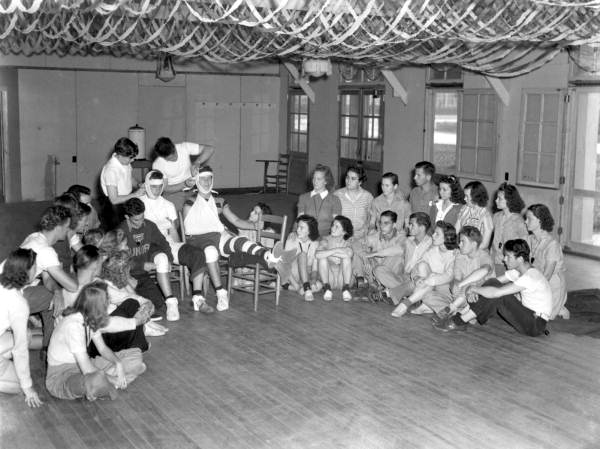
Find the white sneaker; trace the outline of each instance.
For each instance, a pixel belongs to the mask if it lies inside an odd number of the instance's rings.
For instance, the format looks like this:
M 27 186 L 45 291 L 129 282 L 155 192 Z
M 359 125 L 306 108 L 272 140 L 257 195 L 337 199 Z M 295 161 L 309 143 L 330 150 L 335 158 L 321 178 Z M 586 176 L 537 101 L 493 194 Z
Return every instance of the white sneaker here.
M 566 320 L 569 320 L 570 318 L 570 311 L 565 307 L 563 305 L 558 313 L 558 316 Z
M 350 291 L 348 290 L 343 290 L 342 295 L 343 301 L 348 302 L 352 300 L 352 295 Z
M 426 305 L 422 303 L 417 307 L 416 308 L 411 310 L 411 314 L 419 315 L 428 314 L 432 314 L 433 310 Z
M 226 289 L 220 288 L 222 289 L 217 290 L 216 295 L 217 293 L 217 305 L 216 307 L 218 311 L 223 311 L 228 310 L 229 306 L 229 300 L 228 293 Z
M 167 307 L 166 316 L 167 321 L 178 321 L 180 318 L 180 314 L 178 308 L 178 302 L 177 298 L 173 297 L 170 297 L 166 299 L 166 309 Z
M 309 290 L 304 291 L 304 300 L 307 301 L 313 301 L 314 299 L 314 297 L 312 292 L 309 288 Z
M 332 291 L 328 289 L 327 291 L 326 289 L 323 295 L 323 299 L 326 301 L 330 301 L 333 299 L 333 295 Z
M 153 322 L 149 322 L 144 325 L 144 335 L 150 337 L 163 336 L 167 332 L 163 330 L 158 327 L 155 326 Z

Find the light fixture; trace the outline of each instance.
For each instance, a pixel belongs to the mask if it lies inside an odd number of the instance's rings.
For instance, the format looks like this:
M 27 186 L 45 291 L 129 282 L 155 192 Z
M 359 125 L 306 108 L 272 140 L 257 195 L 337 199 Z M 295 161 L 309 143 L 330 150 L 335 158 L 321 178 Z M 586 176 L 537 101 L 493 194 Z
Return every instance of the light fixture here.
M 302 77 L 305 78 L 311 77 L 316 78 L 323 76 L 330 76 L 332 73 L 332 65 L 330 59 L 304 59 L 302 63 Z
M 163 53 L 159 53 L 157 61 L 156 74 L 156 78 L 164 82 L 168 82 L 172 80 L 176 77 L 176 73 L 173 65 L 172 56 L 169 54 Z

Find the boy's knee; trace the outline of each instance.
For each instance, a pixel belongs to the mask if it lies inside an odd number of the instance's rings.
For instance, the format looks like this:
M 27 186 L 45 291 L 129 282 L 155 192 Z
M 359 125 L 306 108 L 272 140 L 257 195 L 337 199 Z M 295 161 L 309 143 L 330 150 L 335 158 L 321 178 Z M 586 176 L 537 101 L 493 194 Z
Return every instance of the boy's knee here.
M 156 267 L 157 274 L 158 273 L 169 273 L 170 271 L 170 263 L 167 255 L 166 254 L 161 252 L 155 255 L 153 261 Z
M 216 247 L 212 246 L 209 246 L 204 249 L 205 258 L 207 263 L 213 263 L 217 262 L 219 257 L 219 253 Z

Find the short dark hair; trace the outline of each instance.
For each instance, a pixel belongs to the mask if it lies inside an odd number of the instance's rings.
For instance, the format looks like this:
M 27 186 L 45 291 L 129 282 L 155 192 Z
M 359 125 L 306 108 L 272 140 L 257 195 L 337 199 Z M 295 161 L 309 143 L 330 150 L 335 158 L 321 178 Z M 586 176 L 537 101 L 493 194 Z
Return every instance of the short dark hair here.
M 499 192 L 503 192 L 507 204 L 508 210 L 512 213 L 521 213 L 525 207 L 525 203 L 521 197 L 516 186 L 506 183 L 501 184 L 496 192 L 496 198 Z
M 81 203 L 74 193 L 64 193 L 57 197 L 54 202 L 54 205 L 59 206 L 63 206 L 70 210 L 70 215 L 71 220 L 70 224 L 70 228 L 75 229 L 83 215 L 85 215 L 82 207 L 83 203 Z M 88 214 L 92 211 L 90 208 Z
M 319 239 L 320 235 L 319 236 L 318 222 L 315 217 L 308 215 L 305 214 L 298 216 L 296 220 L 296 225 L 301 221 L 306 223 L 308 227 L 309 231 L 309 238 L 311 241 L 315 241 Z
M 464 190 L 470 189 L 471 201 L 475 204 L 480 207 L 486 207 L 489 199 L 489 196 L 487 190 L 483 184 L 479 181 L 471 181 L 465 185 Z
M 0 285 L 8 289 L 20 289 L 29 283 L 29 271 L 34 265 L 36 258 L 36 252 L 30 249 L 18 248 L 10 253 L 8 257 L 5 261 L 2 273 L 0 273 Z
M 157 140 L 153 148 L 154 153 L 158 156 L 163 158 L 167 157 L 175 152 L 176 150 L 175 146 L 170 138 L 166 137 L 161 137 L 157 139 Z
M 433 177 L 435 173 L 436 169 L 434 164 L 428 161 L 421 161 L 416 164 L 415 165 L 415 170 L 417 169 L 421 169 L 424 173 Z
M 458 246 L 456 229 L 453 225 L 447 222 L 441 220 L 436 222 L 435 227 L 439 228 L 443 231 L 444 237 L 444 246 L 449 250 L 455 250 Z
M 267 204 L 263 202 L 257 202 L 254 207 L 258 206 L 261 210 L 262 214 L 272 215 L 272 210 L 270 206 Z
M 145 212 L 145 205 L 140 199 L 136 197 L 137 198 L 131 198 L 124 203 L 124 212 L 126 216 L 132 217 L 141 214 Z
M 338 221 L 342 227 L 344 231 L 344 237 L 343 235 L 344 240 L 347 240 L 353 236 L 353 225 L 350 219 L 342 215 L 338 215 L 334 217 L 333 221 Z
M 73 185 L 72 185 L 67 189 L 66 193 L 68 193 L 72 194 L 76 196 L 79 201 L 82 195 L 91 195 L 91 190 L 89 187 L 77 184 Z
M 364 183 L 367 179 L 366 171 L 365 170 L 362 166 L 358 165 L 350 165 L 346 170 L 345 176 L 346 175 L 347 176 L 350 171 L 351 171 L 355 172 L 358 176 L 358 180 L 362 183 Z
M 464 194 L 463 190 L 457 177 L 450 175 L 441 175 L 437 181 L 438 186 L 443 183 L 448 185 L 451 191 L 450 202 L 458 204 L 465 204 Z
M 154 169 L 149 172 L 149 178 L 150 180 L 155 179 L 163 180 L 164 178 L 164 174 L 159 170 Z
M 131 139 L 124 137 L 120 137 L 116 142 L 113 149 L 114 153 L 120 156 L 126 157 L 133 158 L 137 156 L 139 151 L 137 146 Z
M 389 217 L 392 221 L 394 223 L 398 222 L 397 221 L 398 216 L 396 212 L 389 210 L 384 210 L 380 215 L 380 217 L 385 217 L 383 216 Z
M 393 185 L 398 185 L 399 181 L 398 175 L 395 173 L 391 172 L 387 172 L 382 175 L 381 179 L 387 178 L 392 180 Z
M 541 229 L 548 232 L 552 232 L 554 225 L 554 220 L 548 207 L 543 204 L 534 204 L 529 206 L 527 210 L 531 211 L 534 216 L 540 221 L 540 225 Z
M 73 257 L 73 268 L 76 273 L 82 268 L 86 268 L 93 262 L 98 260 L 100 256 L 99 249 L 95 246 L 90 244 L 86 244 L 77 251 Z
M 516 258 L 522 257 L 525 262 L 530 262 L 530 248 L 527 242 L 523 239 L 513 239 L 505 242 L 503 246 L 503 251 L 505 255 L 508 252 L 512 253 Z
M 66 207 L 59 205 L 55 205 L 47 208 L 41 216 L 39 224 L 42 230 L 47 231 L 51 231 L 57 227 L 63 224 L 67 221 L 71 219 L 71 211 Z
M 330 191 L 335 187 L 335 181 L 330 167 L 326 165 L 321 164 L 317 164 L 312 171 L 310 175 L 310 179 L 312 180 L 314 173 L 318 171 L 324 174 L 325 179 L 326 183 L 326 189 Z
M 63 316 L 67 316 L 78 312 L 82 314 L 84 319 L 84 324 L 88 326 L 92 331 L 96 331 L 101 328 L 107 325 L 109 320 L 108 309 L 107 284 L 100 281 L 95 281 L 85 285 L 79 294 L 74 304 L 63 311 Z
M 479 246 L 481 243 L 483 238 L 481 233 L 479 229 L 473 226 L 467 226 L 469 225 L 462 227 L 458 237 L 463 236 L 474 242 Z
M 431 224 L 431 219 L 429 215 L 423 212 L 413 212 L 409 217 L 409 221 L 413 219 L 414 219 L 419 226 L 423 226 L 427 230 L 430 228 Z

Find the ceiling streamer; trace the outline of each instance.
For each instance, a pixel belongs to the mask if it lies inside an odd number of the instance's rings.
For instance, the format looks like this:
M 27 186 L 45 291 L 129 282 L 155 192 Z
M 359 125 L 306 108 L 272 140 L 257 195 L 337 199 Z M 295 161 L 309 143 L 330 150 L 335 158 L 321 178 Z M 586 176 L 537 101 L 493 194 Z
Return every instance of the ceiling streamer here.
M 161 55 L 170 55 L 177 63 L 205 61 L 225 63 L 283 60 L 294 62 L 310 59 L 325 59 L 358 65 L 390 69 L 406 65 L 437 64 L 454 64 L 469 70 L 500 77 L 516 76 L 540 68 L 566 47 L 600 44 L 600 1 L 518 0 L 247 0 L 0 0 L 0 52 L 7 54 L 107 55 L 154 59 Z

